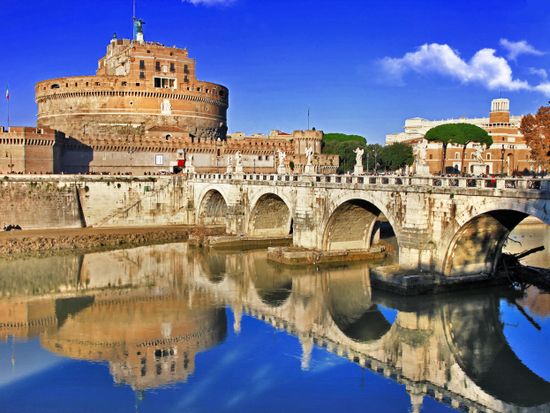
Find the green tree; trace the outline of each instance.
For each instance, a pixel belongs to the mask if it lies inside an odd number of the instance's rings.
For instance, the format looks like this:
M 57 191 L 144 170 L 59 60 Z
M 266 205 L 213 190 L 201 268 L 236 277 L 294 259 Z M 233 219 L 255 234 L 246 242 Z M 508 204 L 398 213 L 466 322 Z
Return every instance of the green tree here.
M 390 145 L 383 147 L 381 153 L 381 158 L 383 163 L 387 169 L 394 171 L 401 168 L 405 167 L 407 165 L 412 165 L 414 161 L 414 157 L 412 147 L 404 143 L 397 142 Z
M 354 150 L 358 147 L 365 149 L 367 147 L 365 138 L 358 135 L 349 135 L 338 133 L 330 133 L 324 135 L 322 152 L 328 154 L 337 154 L 340 158 L 340 164 L 337 173 L 345 173 L 352 170 L 355 164 L 355 155 Z
M 464 161 L 464 157 L 467 146 L 470 142 L 475 142 L 489 146 L 493 143 L 492 139 L 485 130 L 475 125 L 464 123 L 453 123 L 449 124 L 443 124 L 430 129 L 426 134 L 425 137 L 428 141 L 442 142 L 442 156 L 441 173 L 445 173 L 446 153 L 448 144 L 454 144 L 462 146 L 461 169 Z

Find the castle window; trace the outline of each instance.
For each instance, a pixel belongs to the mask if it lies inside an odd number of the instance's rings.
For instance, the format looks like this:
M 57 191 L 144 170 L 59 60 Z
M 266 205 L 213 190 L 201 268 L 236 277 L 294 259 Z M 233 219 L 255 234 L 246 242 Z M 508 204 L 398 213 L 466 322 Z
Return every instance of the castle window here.
M 155 77 L 154 80 L 154 87 L 156 88 L 175 89 L 176 87 L 176 83 L 174 78 L 167 78 Z
M 145 79 L 145 72 L 140 72 L 140 79 Z
M 57 89 L 61 87 L 57 84 L 52 84 L 51 87 L 51 89 Z
M 140 86 L 140 83 L 138 82 L 137 81 L 136 86 Z
M 188 77 L 186 74 L 184 77 L 184 82 L 188 83 L 189 81 Z
M 220 96 L 224 96 L 225 94 L 226 93 L 222 90 L 220 90 L 219 93 Z
M 174 63 L 170 63 L 170 72 L 173 72 L 171 73 L 175 72 L 175 65 Z
M 185 74 L 189 74 L 189 72 L 188 65 L 184 65 L 184 72 Z
M 487 153 L 486 158 L 487 160 L 491 160 L 491 154 L 489 153 Z
M 127 82 L 126 81 L 122 81 L 124 82 L 121 82 L 122 87 L 123 86 L 127 86 Z
M 145 62 L 144 60 L 140 60 L 139 66 L 140 70 L 145 70 Z
M 155 65 L 155 69 L 156 71 L 160 71 L 161 68 L 160 63 L 159 61 L 156 61 Z

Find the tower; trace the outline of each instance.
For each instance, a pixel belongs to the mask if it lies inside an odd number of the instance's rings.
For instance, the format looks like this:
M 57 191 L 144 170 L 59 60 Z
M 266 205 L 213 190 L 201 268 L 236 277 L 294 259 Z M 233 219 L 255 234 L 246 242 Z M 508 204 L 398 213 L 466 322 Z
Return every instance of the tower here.
M 498 123 L 510 123 L 509 99 L 503 98 L 499 98 L 498 99 L 494 99 L 491 101 L 490 124 Z

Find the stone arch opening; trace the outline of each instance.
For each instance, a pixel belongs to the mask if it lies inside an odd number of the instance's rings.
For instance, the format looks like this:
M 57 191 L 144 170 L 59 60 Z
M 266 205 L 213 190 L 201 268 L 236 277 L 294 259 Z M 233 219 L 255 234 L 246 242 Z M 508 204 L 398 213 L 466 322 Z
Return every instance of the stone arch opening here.
M 226 225 L 227 204 L 223 196 L 219 191 L 213 189 L 208 191 L 203 198 L 199 208 L 198 220 L 201 225 Z
M 470 275 L 483 273 L 490 274 L 494 273 L 504 245 L 509 235 L 515 227 L 530 214 L 513 210 L 493 210 L 473 217 L 460 228 L 454 236 L 447 251 L 443 267 L 443 273 L 447 276 Z
M 379 243 L 382 237 L 395 237 L 393 227 L 378 207 L 367 201 L 359 199 L 354 199 L 342 203 L 332 214 L 325 229 L 323 237 L 323 250 L 329 251 L 348 250 L 367 250 L 374 244 Z
M 289 208 L 283 199 L 277 195 L 272 193 L 268 193 L 261 196 L 255 204 L 251 212 L 249 221 L 248 230 L 249 235 L 253 236 L 272 237 L 285 237 L 292 234 L 292 215 Z

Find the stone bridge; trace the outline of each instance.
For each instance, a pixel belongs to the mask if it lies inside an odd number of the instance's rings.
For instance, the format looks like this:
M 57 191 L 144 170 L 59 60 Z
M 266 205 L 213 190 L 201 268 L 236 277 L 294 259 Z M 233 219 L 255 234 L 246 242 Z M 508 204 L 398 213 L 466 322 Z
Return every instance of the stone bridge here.
M 377 242 L 381 222 L 389 222 L 396 237 L 400 269 L 448 275 L 493 273 L 504 242 L 513 228 L 527 216 L 535 217 L 550 225 L 550 179 L 434 177 L 265 175 L 249 174 L 234 176 L 216 174 L 190 175 L 186 181 L 189 207 L 193 212 L 189 219 L 199 224 L 224 224 L 229 233 L 254 237 L 280 237 L 292 235 L 294 246 L 323 251 L 343 251 L 368 250 Z

